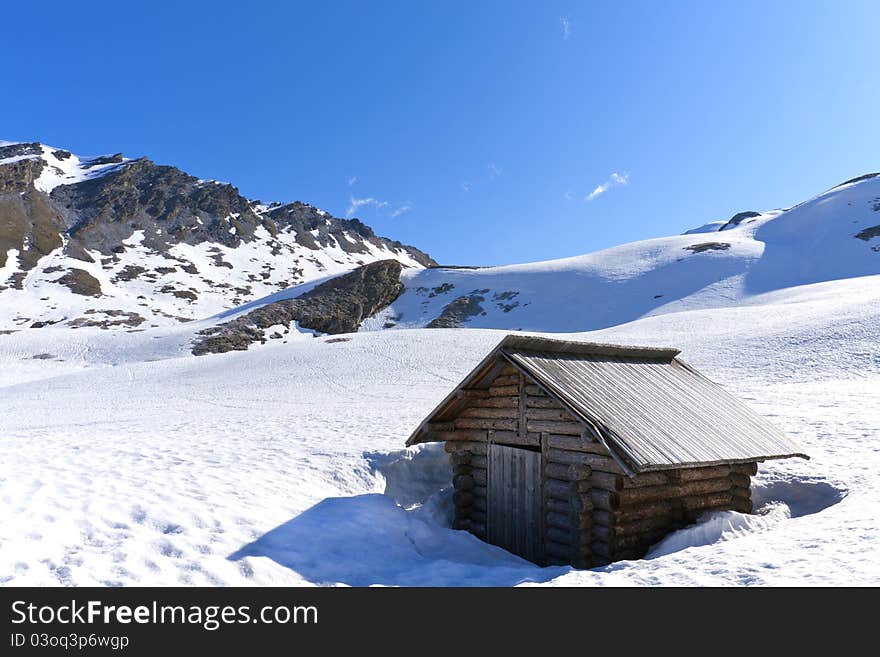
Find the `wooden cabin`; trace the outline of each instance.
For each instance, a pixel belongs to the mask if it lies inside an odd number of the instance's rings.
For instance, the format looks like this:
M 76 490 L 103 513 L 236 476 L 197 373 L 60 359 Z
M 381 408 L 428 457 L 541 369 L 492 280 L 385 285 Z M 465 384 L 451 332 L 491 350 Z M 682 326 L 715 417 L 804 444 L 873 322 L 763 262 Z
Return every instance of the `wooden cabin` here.
M 638 558 L 667 533 L 693 522 L 700 514 L 713 510 L 751 511 L 750 480 L 763 460 L 793 457 L 809 458 L 774 426 L 677 357 L 677 349 L 608 345 L 511 335 L 505 338 L 418 427 L 406 444 L 444 441 L 452 464 L 456 529 L 468 530 L 477 537 L 539 564 L 569 564 L 586 569 L 618 560 Z

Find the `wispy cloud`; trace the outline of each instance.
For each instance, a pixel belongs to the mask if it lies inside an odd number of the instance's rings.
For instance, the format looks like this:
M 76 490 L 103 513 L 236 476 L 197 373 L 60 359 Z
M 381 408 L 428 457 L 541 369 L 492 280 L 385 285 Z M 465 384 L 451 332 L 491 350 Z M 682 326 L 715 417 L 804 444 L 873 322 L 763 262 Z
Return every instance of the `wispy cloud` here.
M 359 177 L 356 175 L 352 175 L 354 176 L 349 176 L 347 179 L 347 183 L 349 187 L 353 186 L 359 181 Z
M 389 206 L 388 202 L 379 200 L 372 197 L 364 198 L 360 198 L 350 197 L 350 204 L 346 212 L 346 217 L 349 218 L 353 216 L 360 208 L 372 206 L 378 210 Z
M 585 198 L 586 201 L 591 201 L 608 191 L 608 190 L 614 186 L 622 186 L 628 183 L 629 173 L 623 173 L 613 172 L 606 181 L 596 186 Z
M 394 209 L 391 213 L 391 217 L 395 218 L 403 214 L 412 210 L 412 204 L 408 202 L 401 205 Z
M 461 183 L 460 181 L 460 187 L 462 191 L 466 193 L 470 191 L 471 190 L 471 186 L 470 182 L 466 181 L 462 181 Z
M 489 171 L 490 179 L 498 178 L 502 173 L 504 171 L 493 162 L 490 162 L 487 166 Z
M 568 40 L 570 36 L 571 32 L 571 27 L 569 17 L 565 16 L 560 19 L 562 34 L 563 40 Z
M 571 201 L 573 198 L 573 193 L 569 190 L 565 192 L 563 196 L 566 201 Z

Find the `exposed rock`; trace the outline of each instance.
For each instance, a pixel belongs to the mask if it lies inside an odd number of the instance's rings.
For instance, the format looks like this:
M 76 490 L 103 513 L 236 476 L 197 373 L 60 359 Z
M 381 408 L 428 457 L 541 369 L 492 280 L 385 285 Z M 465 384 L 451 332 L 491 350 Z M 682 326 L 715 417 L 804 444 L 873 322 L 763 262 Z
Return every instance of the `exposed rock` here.
M 685 250 L 690 250 L 694 253 L 701 253 L 707 251 L 712 251 L 716 250 L 719 251 L 728 250 L 732 246 L 728 243 L 722 242 L 704 242 L 684 247 Z
M 68 322 L 68 326 L 75 328 L 86 327 L 92 327 L 107 328 L 119 326 L 132 327 L 136 327 L 146 321 L 143 317 L 136 313 L 117 309 L 89 309 L 83 314 L 88 317 L 80 317 Z M 102 315 L 111 319 L 104 319 L 96 318 L 95 315 Z
M 330 334 L 355 332 L 364 319 L 372 316 L 393 302 L 404 289 L 399 279 L 402 267 L 397 260 L 384 260 L 362 266 L 353 271 L 325 282 L 296 298 L 269 303 L 231 321 L 200 332 L 204 337 L 195 344 L 192 351 L 195 355 L 247 349 L 249 344 L 266 339 L 264 329 L 277 325 L 290 326 L 295 320 L 300 327 Z
M 867 173 L 848 180 L 841 183 L 832 188 L 832 190 L 845 185 L 854 183 L 880 176 L 880 172 L 874 172 L 872 173 Z
M 137 278 L 147 270 L 143 267 L 135 265 L 126 265 L 117 275 L 114 279 L 114 282 L 123 281 L 129 281 Z
M 438 317 L 431 321 L 426 328 L 457 328 L 462 326 L 468 319 L 472 317 L 486 314 L 481 304 L 486 299 L 481 295 L 471 294 L 471 295 L 459 297 L 446 306 Z
M 71 268 L 63 276 L 55 280 L 54 282 L 67 286 L 73 293 L 85 296 L 101 296 L 102 292 L 100 282 L 90 274 L 83 269 Z
M 856 238 L 861 240 L 868 241 L 876 237 L 880 237 L 880 225 L 864 229 L 855 235 Z

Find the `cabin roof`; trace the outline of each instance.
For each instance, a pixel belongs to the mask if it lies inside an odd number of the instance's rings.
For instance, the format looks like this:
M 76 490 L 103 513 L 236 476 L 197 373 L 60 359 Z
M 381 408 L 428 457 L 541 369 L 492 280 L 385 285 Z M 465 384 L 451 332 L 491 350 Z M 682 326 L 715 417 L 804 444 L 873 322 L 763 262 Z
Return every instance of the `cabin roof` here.
M 614 458 L 629 473 L 793 457 L 810 458 L 774 425 L 753 411 L 738 399 L 679 359 L 677 349 L 602 344 L 509 334 L 492 351 L 420 425 L 408 440 L 409 445 L 430 440 L 427 423 L 456 416 L 467 401 L 458 391 L 487 387 L 496 376 L 498 363 L 511 363 L 526 374 L 588 427 L 593 429 Z

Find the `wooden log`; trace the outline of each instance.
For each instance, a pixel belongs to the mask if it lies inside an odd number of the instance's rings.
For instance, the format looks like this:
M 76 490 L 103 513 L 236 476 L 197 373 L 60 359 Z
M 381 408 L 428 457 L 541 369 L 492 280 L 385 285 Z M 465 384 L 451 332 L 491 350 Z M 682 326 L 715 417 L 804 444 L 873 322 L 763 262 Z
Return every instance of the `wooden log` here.
M 606 543 L 610 543 L 614 537 L 614 532 L 612 528 L 604 525 L 592 525 L 591 532 L 592 540 L 600 540 Z
M 734 472 L 729 475 L 729 480 L 731 481 L 732 487 L 744 488 L 745 489 L 750 489 L 751 485 L 751 477 L 747 475 Z
M 652 472 L 648 473 L 637 474 L 633 477 L 623 477 L 623 488 L 636 488 L 650 486 L 666 485 L 670 483 L 668 475 L 660 472 Z
M 510 408 L 470 407 L 462 410 L 458 418 L 500 419 L 512 419 L 514 414 L 514 410 Z
M 475 483 L 473 479 L 470 475 L 457 475 L 453 477 L 453 485 L 456 490 L 466 491 L 474 488 Z
M 545 556 L 561 560 L 563 563 L 568 564 L 572 558 L 574 550 L 573 550 L 571 545 L 567 544 L 556 543 L 555 541 L 545 540 L 544 547 Z
M 518 385 L 508 385 L 506 386 L 494 386 L 489 388 L 489 395 L 492 397 L 498 397 L 513 396 L 518 394 Z
M 601 455 L 549 448 L 545 450 L 545 456 L 548 462 L 553 462 L 588 466 L 593 470 L 599 470 L 607 472 L 620 472 L 619 468 L 612 458 Z
M 492 419 L 460 417 L 455 420 L 455 430 L 464 429 L 493 429 L 497 431 L 516 431 L 518 426 L 518 421 L 515 419 L 502 419 L 496 418 Z
M 526 395 L 525 404 L 526 408 L 534 408 L 557 409 L 564 410 L 564 408 L 561 404 L 551 397 L 545 396 L 532 396 Z M 524 393 L 528 392 L 524 388 Z
M 518 407 L 518 397 L 487 397 L 483 399 L 479 399 L 471 400 L 468 405 L 468 408 L 477 408 L 514 409 Z
M 525 413 L 527 420 L 534 420 L 539 421 L 543 420 L 548 421 L 557 421 L 570 422 L 574 421 L 570 413 L 562 409 L 538 409 L 525 407 Z
M 552 463 L 545 464 L 544 473 L 545 477 L 557 479 L 565 481 L 581 481 L 591 478 L 591 470 L 589 466 L 583 465 Z
M 621 509 L 614 515 L 614 519 L 611 523 L 605 522 L 605 524 L 622 524 L 646 518 L 661 516 L 667 516 L 676 517 L 681 514 L 681 505 L 679 500 L 658 500 L 658 501 L 636 505 L 629 506 Z M 595 515 L 599 512 L 594 512 L 594 521 L 604 521 L 604 519 L 597 519 Z
M 575 512 L 575 509 L 570 499 L 566 498 L 557 498 L 548 496 L 545 500 L 545 507 L 548 512 L 554 512 L 564 514 L 571 514 Z
M 686 512 L 714 507 L 729 506 L 734 498 L 729 491 L 715 493 L 691 496 L 681 498 L 681 503 Z
M 477 468 L 487 468 L 488 462 L 487 456 L 483 455 L 473 455 L 470 460 L 471 466 Z
M 469 465 L 473 457 L 472 452 L 465 450 L 459 450 L 451 453 L 449 457 L 453 468 L 462 465 Z
M 588 528 L 592 525 L 591 514 L 560 513 L 556 512 L 548 512 L 545 517 L 547 525 L 570 530 L 575 528 L 582 530 Z
M 567 529 L 562 529 L 555 527 L 548 527 L 545 534 L 547 540 L 563 545 L 568 545 L 577 548 L 585 544 L 589 544 L 590 539 L 589 532 L 581 532 L 577 530 Z
M 453 465 L 452 469 L 453 475 L 464 474 L 470 474 L 472 470 L 471 466 L 468 464 L 460 464 L 458 465 Z
M 560 499 L 566 499 L 579 492 L 584 492 L 589 489 L 589 482 L 570 482 L 553 479 L 545 479 L 544 484 L 544 491 L 547 496 Z
M 495 378 L 492 382 L 490 387 L 518 385 L 519 381 L 519 375 L 518 371 L 507 375 L 501 375 Z
M 477 399 L 484 398 L 489 396 L 488 390 L 484 389 L 461 389 L 456 392 L 456 396 L 460 399 Z
M 502 369 L 500 370 L 499 375 L 501 376 L 520 375 L 520 370 L 516 367 L 512 365 L 507 365 Z
M 651 545 L 655 543 L 667 533 L 661 529 L 626 536 L 615 536 L 612 542 L 616 555 L 620 552 L 630 549 L 638 549 L 645 550 Z
M 639 488 L 625 489 L 619 492 L 621 505 L 625 506 L 666 499 L 673 499 L 681 497 L 689 497 L 730 490 L 730 480 L 726 478 L 694 480 L 679 484 L 672 484 L 660 486 L 647 486 Z
M 594 507 L 600 509 L 608 511 L 613 511 L 620 507 L 620 503 L 619 494 L 614 492 L 608 491 L 602 489 L 592 488 L 589 492 L 591 501 Z
M 469 519 L 460 518 L 456 518 L 453 523 L 452 528 L 455 530 L 470 530 L 471 524 Z
M 743 513 L 752 513 L 753 509 L 753 504 L 750 498 L 740 497 L 733 496 L 731 503 L 731 509 Z
M 728 477 L 731 473 L 731 469 L 729 465 L 716 466 L 693 468 L 686 468 L 674 471 L 678 481 L 685 482 L 708 479 L 712 479 Z
M 429 433 L 441 432 L 454 431 L 455 428 L 453 422 L 433 422 L 425 424 L 424 430 Z
M 485 524 L 479 524 L 471 523 L 469 530 L 474 535 L 482 540 L 486 540 L 487 532 Z
M 624 486 L 623 479 L 623 475 L 597 471 L 593 471 L 590 480 L 593 487 L 611 491 L 617 491 L 622 490 Z
M 456 507 L 469 507 L 473 505 L 474 499 L 474 495 L 469 491 L 457 490 L 453 492 L 453 502 Z
M 481 442 L 485 443 L 487 440 L 487 434 L 485 430 L 469 430 L 457 429 L 453 431 L 443 432 L 433 432 L 428 434 L 430 439 L 436 441 L 452 441 Z
M 486 469 L 478 468 L 471 468 L 470 475 L 476 485 L 486 486 L 488 478 Z
M 747 498 L 751 499 L 751 489 L 737 486 L 735 486 L 730 489 L 731 494 L 735 497 Z
M 613 554 L 613 548 L 608 542 L 597 540 L 591 541 L 591 553 L 595 556 L 602 557 L 611 561 Z
M 536 384 L 527 384 L 525 387 L 525 391 L 527 395 L 531 396 L 540 397 L 547 397 L 546 393 Z
M 487 518 L 486 513 L 481 511 L 473 510 L 470 514 L 470 519 L 472 524 L 485 525 Z
M 494 430 L 461 429 L 457 429 L 453 432 L 442 432 L 428 435 L 429 441 L 451 441 L 449 442 L 461 441 L 472 443 L 481 441 L 485 444 L 489 439 L 488 431 Z M 534 446 L 540 445 L 540 441 L 539 434 L 528 434 L 520 437 L 516 431 L 494 431 L 493 442 L 515 445 Z M 486 453 L 485 446 L 482 453 Z
M 534 420 L 527 418 L 527 431 L 532 432 L 544 432 L 556 434 L 579 435 L 584 429 L 584 425 L 580 423 L 572 421 L 556 421 Z
M 548 446 L 554 448 L 574 451 L 608 455 L 608 451 L 605 447 L 588 436 L 584 435 L 567 435 L 548 433 Z M 582 424 L 581 426 L 582 431 L 584 431 Z
M 747 475 L 748 476 L 753 476 L 757 474 L 758 468 L 758 464 L 755 462 L 748 463 L 734 464 L 731 466 L 732 470 L 738 473 Z
M 676 520 L 671 516 L 655 516 L 618 525 L 614 527 L 614 532 L 616 536 L 627 536 L 638 535 L 658 530 L 669 531 L 676 528 L 680 525 L 680 520 Z
M 470 491 L 476 498 L 480 498 L 485 499 L 487 498 L 487 486 L 481 486 L 475 485 Z
M 682 496 L 689 496 L 726 491 L 730 491 L 730 483 L 728 477 L 716 479 L 705 479 L 687 482 L 679 485 L 679 494 Z
M 475 455 L 479 454 L 485 456 L 487 452 L 487 442 L 456 441 L 446 442 L 444 446 L 445 451 L 450 454 L 462 451 L 466 451 Z
M 485 497 L 481 496 L 473 496 L 472 509 L 485 512 L 487 511 L 487 501 Z

